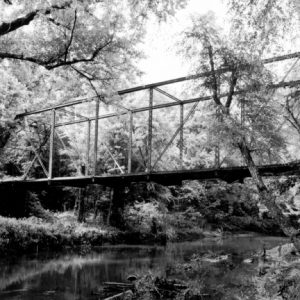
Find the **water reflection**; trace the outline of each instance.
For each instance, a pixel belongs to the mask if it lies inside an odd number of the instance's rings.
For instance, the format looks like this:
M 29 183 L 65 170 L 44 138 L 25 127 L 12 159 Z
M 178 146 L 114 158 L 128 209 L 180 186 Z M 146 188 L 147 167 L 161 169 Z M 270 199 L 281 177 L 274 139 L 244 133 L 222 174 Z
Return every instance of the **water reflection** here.
M 117 246 L 101 247 L 86 255 L 81 255 L 67 252 L 59 254 L 47 253 L 41 253 L 36 255 L 0 260 L 0 299 L 7 300 L 26 299 L 53 299 L 57 300 L 62 299 L 99 299 L 95 293 L 104 281 L 125 281 L 128 274 L 141 274 L 149 271 L 156 272 L 169 276 L 173 274 L 173 268 L 176 263 L 186 261 L 195 253 L 201 254 L 208 253 L 226 253 L 231 255 L 231 264 L 203 265 L 203 275 L 207 284 L 222 284 L 226 288 L 234 288 L 251 280 L 254 269 L 254 265 L 246 265 L 242 263 L 243 259 L 258 251 L 262 251 L 263 247 L 270 248 L 286 242 L 283 238 L 240 235 L 223 239 L 204 239 L 199 241 L 174 244 L 170 244 L 165 247 L 141 246 Z

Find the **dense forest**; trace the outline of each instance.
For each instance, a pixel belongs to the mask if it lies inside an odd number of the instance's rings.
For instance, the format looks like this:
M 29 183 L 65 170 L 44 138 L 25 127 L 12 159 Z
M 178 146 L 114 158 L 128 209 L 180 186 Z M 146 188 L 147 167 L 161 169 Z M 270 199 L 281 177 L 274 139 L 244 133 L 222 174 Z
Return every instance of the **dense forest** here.
M 300 233 L 299 229 L 300 161 L 299 147 L 300 139 L 299 69 L 300 65 L 299 39 L 300 5 L 297 0 L 222 0 L 219 5 L 226 8 L 222 18 L 213 11 L 192 11 L 184 27 L 176 23 L 181 13 L 189 9 L 190 0 L 137 0 L 36 1 L 2 0 L 0 4 L 0 106 L 0 190 L 1 194 L 0 219 L 0 253 L 7 257 L 17 254 L 44 251 L 61 251 L 65 247 L 84 255 L 103 244 L 162 244 L 210 238 L 224 239 L 228 236 L 248 232 L 288 238 L 279 255 L 274 249 L 256 249 L 264 253 L 247 258 L 259 270 L 243 295 L 240 289 L 234 297 L 225 290 L 205 284 L 199 262 L 220 263 L 231 269 L 238 264 L 231 254 L 194 253 L 187 262 L 172 266 L 175 277 L 139 275 L 126 297 L 132 299 L 205 299 L 248 299 L 298 299 L 300 287 L 299 272 Z M 171 46 L 189 74 L 185 81 L 176 81 L 158 88 L 127 93 L 121 91 L 140 84 L 144 74 L 141 65 L 152 49 L 144 49 L 151 26 L 179 26 Z M 133 182 L 129 184 L 51 185 L 49 180 L 56 177 L 106 176 L 139 173 L 229 168 L 244 166 L 250 174 L 233 180 L 186 180 L 177 185 L 165 186 L 155 182 Z M 290 165 L 293 171 L 263 176 L 258 168 L 265 165 Z M 48 187 L 36 188 L 3 183 L 49 178 Z M 56 109 L 53 117 L 53 110 L 25 116 L 28 112 L 65 104 L 71 101 L 77 104 Z M 162 105 L 171 101 L 178 104 L 149 111 L 149 96 L 151 105 Z M 108 286 L 116 294 L 129 285 L 120 286 Z M 0 284 L 0 295 L 8 286 Z M 193 99 L 183 107 L 180 101 Z M 57 127 L 53 131 L 53 118 Z M 283 263 L 274 265 L 275 260 Z M 178 279 L 184 273 L 186 277 Z

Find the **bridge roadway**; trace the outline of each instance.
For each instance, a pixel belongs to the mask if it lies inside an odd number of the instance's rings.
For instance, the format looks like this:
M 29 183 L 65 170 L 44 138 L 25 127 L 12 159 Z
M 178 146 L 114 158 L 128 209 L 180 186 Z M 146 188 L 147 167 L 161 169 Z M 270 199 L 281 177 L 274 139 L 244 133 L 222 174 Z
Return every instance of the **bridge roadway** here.
M 45 178 L 39 179 L 17 180 L 6 180 L 0 181 L 0 188 L 15 188 L 42 189 L 51 186 L 58 186 L 83 187 L 92 184 L 115 187 L 119 185 L 129 185 L 130 183 L 147 182 L 155 182 L 164 185 L 179 185 L 185 180 L 211 180 L 220 179 L 228 182 L 241 181 L 245 178 L 250 176 L 250 172 L 246 166 L 239 167 L 213 168 L 188 170 L 166 171 L 146 173 L 114 175 L 71 177 L 55 177 L 51 179 Z M 276 164 L 259 166 L 259 171 L 262 176 L 298 175 L 300 175 L 300 162 L 292 162 L 294 163 L 282 164 Z

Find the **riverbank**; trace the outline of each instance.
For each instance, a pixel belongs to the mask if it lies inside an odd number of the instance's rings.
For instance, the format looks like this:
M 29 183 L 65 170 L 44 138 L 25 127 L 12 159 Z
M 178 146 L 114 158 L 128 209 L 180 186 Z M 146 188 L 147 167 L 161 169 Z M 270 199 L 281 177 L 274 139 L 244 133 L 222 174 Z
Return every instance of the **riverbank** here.
M 0 215 L 0 252 L 2 253 L 17 252 L 15 253 L 33 252 L 46 249 L 58 250 L 64 247 L 73 247 L 81 245 L 102 244 L 107 241 L 112 241 L 117 235 L 117 231 L 111 229 L 107 229 L 99 227 L 89 226 L 85 224 L 81 224 L 75 221 L 70 214 L 64 214 L 56 215 L 54 214 L 52 218 L 46 220 L 34 217 L 24 218 L 20 219 L 1 217 Z
M 112 227 L 97 223 L 91 218 L 87 218 L 86 223 L 78 223 L 76 215 L 72 212 L 59 213 L 51 214 L 51 218 L 44 219 L 33 217 L 19 219 L 0 216 L 0 253 L 3 254 L 31 253 L 44 250 L 60 250 L 66 247 L 74 248 L 79 247 L 83 251 L 89 251 L 91 247 L 107 244 L 164 244 L 168 241 L 177 241 L 197 239 L 209 236 L 216 236 L 221 234 L 216 231 L 212 231 L 204 230 L 200 228 L 183 230 L 181 233 L 177 233 L 174 226 L 163 232 L 161 231 L 155 233 L 137 230 L 128 230 L 122 231 Z
M 214 236 L 220 237 L 228 234 L 244 232 L 255 232 L 267 235 L 283 235 L 278 223 L 269 216 L 267 211 L 260 203 L 255 189 L 249 184 L 217 182 L 203 183 L 196 181 L 189 181 L 180 186 L 166 187 L 155 184 L 141 184 L 133 185 L 128 193 L 123 194 L 125 206 L 122 212 L 123 225 L 122 230 L 107 225 L 111 214 L 110 201 L 100 198 L 104 205 L 98 208 L 98 214 L 90 207 L 85 213 L 85 222 L 81 223 L 76 220 L 78 212 L 70 211 L 54 213 L 49 210 L 39 209 L 44 213 L 39 217 L 18 218 L 0 217 L 0 254 L 35 252 L 48 249 L 53 250 L 60 250 L 63 246 L 72 248 L 81 247 L 87 251 L 92 247 L 107 244 L 166 244 L 167 241 L 176 242 L 199 239 Z M 287 191 L 279 197 L 284 205 L 286 212 L 297 219 L 300 209 L 300 204 L 298 200 L 300 193 L 300 183 L 295 180 L 292 181 L 284 177 L 280 182 L 273 183 L 277 191 L 284 186 Z

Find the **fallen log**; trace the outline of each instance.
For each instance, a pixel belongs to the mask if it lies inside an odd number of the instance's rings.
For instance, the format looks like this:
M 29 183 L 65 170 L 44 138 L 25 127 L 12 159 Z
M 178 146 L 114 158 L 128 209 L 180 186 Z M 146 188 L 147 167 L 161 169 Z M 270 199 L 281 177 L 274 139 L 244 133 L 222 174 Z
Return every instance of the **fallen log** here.
M 123 288 L 133 288 L 134 285 L 132 283 L 128 283 L 112 282 L 104 282 L 103 285 L 112 287 Z
M 128 290 L 126 291 L 104 299 L 105 300 L 132 300 L 133 296 L 133 292 L 130 290 Z
M 134 284 L 130 283 L 114 282 L 104 282 L 103 285 L 102 290 L 101 292 L 104 297 L 111 297 L 111 295 L 123 293 L 126 291 L 130 290 L 134 291 L 135 289 L 135 288 Z

